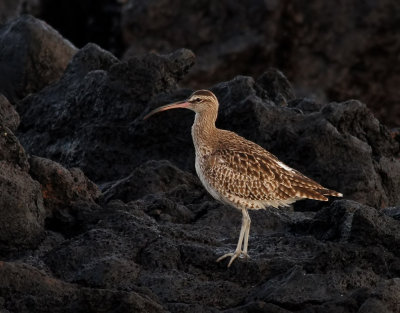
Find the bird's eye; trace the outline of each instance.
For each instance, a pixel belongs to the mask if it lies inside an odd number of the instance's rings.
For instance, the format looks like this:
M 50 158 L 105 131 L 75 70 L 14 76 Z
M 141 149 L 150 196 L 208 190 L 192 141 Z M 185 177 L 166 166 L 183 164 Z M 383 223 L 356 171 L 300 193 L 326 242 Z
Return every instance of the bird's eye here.
M 194 101 L 196 102 L 200 102 L 202 100 L 199 98 L 195 98 Z

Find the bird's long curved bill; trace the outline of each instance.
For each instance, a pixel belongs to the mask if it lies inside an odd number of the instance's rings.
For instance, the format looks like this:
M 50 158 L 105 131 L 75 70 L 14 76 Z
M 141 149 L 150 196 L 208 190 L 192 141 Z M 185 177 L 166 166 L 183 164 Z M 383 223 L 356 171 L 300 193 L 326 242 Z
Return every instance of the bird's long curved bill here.
M 189 107 L 189 103 L 185 101 L 181 101 L 174 103 L 165 105 L 155 109 L 150 112 L 143 118 L 144 120 L 157 113 L 171 109 L 180 108 L 187 108 Z

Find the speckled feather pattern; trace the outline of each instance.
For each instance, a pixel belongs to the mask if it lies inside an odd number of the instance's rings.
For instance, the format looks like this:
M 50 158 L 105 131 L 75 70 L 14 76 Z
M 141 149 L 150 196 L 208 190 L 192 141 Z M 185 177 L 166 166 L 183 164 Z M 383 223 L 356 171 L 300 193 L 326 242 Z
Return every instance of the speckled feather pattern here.
M 192 136 L 196 154 L 195 166 L 197 174 L 207 191 L 216 199 L 241 210 L 242 214 L 242 224 L 235 252 L 227 253 L 218 258 L 217 262 L 229 257 L 228 268 L 238 256 L 248 257 L 248 245 L 251 220 L 247 209 L 261 209 L 271 206 L 276 207 L 289 205 L 297 200 L 305 198 L 327 201 L 327 195 L 342 196 L 341 194 L 326 188 L 283 163 L 275 156 L 256 144 L 243 138 L 232 132 L 216 128 L 215 123 L 217 118 L 219 105 L 217 97 L 209 90 L 200 90 L 194 92 L 188 99 L 163 106 L 153 110 L 144 117 L 145 119 L 154 114 L 163 111 L 176 108 L 186 108 L 196 112 L 195 119 L 192 128 Z
M 256 144 L 243 138 L 232 132 L 217 129 L 217 142 L 208 149 L 200 150 L 196 158 L 196 167 L 199 176 L 208 191 L 219 200 L 239 208 L 260 209 L 269 206 L 278 207 L 287 205 L 303 198 L 315 199 L 324 201 L 328 200 L 324 195 L 338 196 L 339 193 L 325 188 L 316 182 L 284 164 L 275 156 Z
M 198 176 L 209 193 L 216 199 L 240 209 L 260 209 L 270 206 L 276 207 L 289 205 L 297 200 L 306 198 L 324 201 L 328 200 L 326 196 L 341 196 L 341 194 L 326 188 L 283 163 L 275 156 L 256 144 L 247 140 L 233 132 L 219 129 L 214 126 L 218 111 L 218 101 L 215 96 L 208 91 L 195 92 L 205 100 L 201 111 L 196 113 L 195 121 L 192 127 L 192 135 L 196 153 L 196 169 Z

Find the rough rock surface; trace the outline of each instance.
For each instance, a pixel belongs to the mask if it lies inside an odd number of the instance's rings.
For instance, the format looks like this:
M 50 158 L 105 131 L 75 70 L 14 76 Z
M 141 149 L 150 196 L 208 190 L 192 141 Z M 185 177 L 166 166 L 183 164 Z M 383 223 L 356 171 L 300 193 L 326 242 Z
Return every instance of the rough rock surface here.
M 1 255 L 27 248 L 35 247 L 43 237 L 44 229 L 44 212 L 42 196 L 40 190 L 40 185 L 28 175 L 29 167 L 27 157 L 23 148 L 11 130 L 0 121 L 0 255 Z
M 396 60 L 400 47 L 396 33 L 399 29 L 397 13 L 400 7 L 397 0 L 365 1 L 352 0 L 329 3 L 319 0 L 305 1 L 297 0 L 280 1 L 272 0 L 252 0 L 241 3 L 233 0 L 214 1 L 206 0 L 197 1 L 133 0 L 58 0 L 3 0 L 0 4 L 0 24 L 15 17 L 20 13 L 28 13 L 43 19 L 78 46 L 82 47 L 88 42 L 94 42 L 119 56 L 124 55 L 127 59 L 131 55 L 153 51 L 168 53 L 182 47 L 190 48 L 198 57 L 196 65 L 183 82 L 193 87 L 202 87 L 226 80 L 239 74 L 259 76 L 266 67 L 278 67 L 289 77 L 299 96 L 314 97 L 320 101 L 358 99 L 367 104 L 383 124 L 393 127 L 400 125 L 399 95 L 397 88 L 400 69 Z
M 258 78 L 240 76 L 212 87 L 220 100 L 220 116 L 218 126 L 235 131 L 267 148 L 289 164 L 329 187 L 344 192 L 345 198 L 329 202 L 303 201 L 294 207 L 250 212 L 252 219 L 249 247 L 250 259 L 238 259 L 228 269 L 226 260 L 216 263 L 219 256 L 235 248 L 240 225 L 241 212 L 212 200 L 193 173 L 193 148 L 189 132 L 193 119 L 192 112 L 174 110 L 157 115 L 144 122 L 141 118 L 153 107 L 186 97 L 192 90 L 180 89 L 178 84 L 193 63 L 194 55 L 188 50 L 180 50 L 167 55 L 148 54 L 123 62 L 91 43 L 76 54 L 59 81 L 25 98 L 17 108 L 22 117 L 18 133 L 22 146 L 7 126 L 0 127 L 0 224 L 0 312 L 178 312 L 367 313 L 399 313 L 400 271 L 399 140 L 382 125 L 360 101 L 321 104 L 307 99 L 296 99 L 290 83 L 279 70 L 268 70 Z M 1 122 L 16 128 L 18 120 L 8 102 L 0 99 Z M 98 189 L 84 174 L 99 183 L 102 193 Z
M 149 134 L 143 127 L 142 117 L 149 103 L 157 94 L 174 91 L 179 81 L 193 63 L 194 55 L 188 50 L 183 49 L 169 55 L 163 56 L 152 54 L 125 62 L 121 62 L 111 54 L 95 45 L 89 44 L 78 52 L 59 81 L 38 93 L 24 99 L 18 108 L 23 121 L 20 127 L 20 138 L 31 153 L 56 160 L 69 167 L 79 166 L 92 179 L 99 181 L 107 181 L 127 176 L 135 167 L 147 160 L 149 155 L 153 154 L 152 148 L 158 144 L 160 138 L 154 138 L 152 143 L 147 142 Z M 185 159 L 184 148 L 191 146 L 189 133 L 181 149 L 181 159 Z M 170 151 L 175 148 L 176 144 L 164 144 L 161 149 Z M 49 135 L 44 138 L 45 133 Z
M 89 288 L 82 286 L 67 283 L 56 279 L 28 265 L 0 261 L 0 274 L 2 278 L 0 281 L 0 293 L 4 299 L 4 306 L 11 312 L 100 312 L 98 311 L 107 312 L 162 312 L 162 307 L 133 291 L 129 292 L 101 289 Z
M 257 76 L 268 66 L 278 67 L 286 73 L 300 95 L 312 95 L 321 101 L 334 100 L 358 99 L 368 104 L 384 123 L 393 126 L 400 126 L 399 93 L 398 89 L 400 68 L 397 58 L 400 51 L 400 41 L 396 34 L 399 30 L 398 14 L 400 3 L 392 0 L 374 1 L 360 1 L 356 0 L 333 2 L 314 0 L 305 2 L 301 0 L 278 1 L 274 0 L 240 2 L 233 0 L 225 0 L 216 2 L 212 0 L 188 0 L 165 1 L 130 0 L 124 5 L 122 13 L 122 22 L 124 41 L 132 46 L 125 56 L 148 51 L 169 52 L 181 47 L 190 48 L 198 57 L 197 65 L 187 78 L 188 83 L 203 87 L 242 74 Z
M 4 95 L 0 94 L 0 123 L 4 126 L 8 128 L 13 132 L 15 132 L 20 122 L 20 118 L 14 107 L 12 106 L 8 100 Z
M 33 156 L 29 159 L 30 167 L 30 175 L 40 183 L 44 204 L 46 210 L 47 224 L 47 229 L 55 229 L 61 232 L 69 234 L 79 231 L 79 227 L 84 227 L 85 221 L 83 221 L 91 211 L 98 209 L 95 201 L 99 198 L 101 193 L 97 186 L 87 178 L 79 168 L 66 169 L 59 164 L 48 159 Z
M 17 285 L 13 282 L 17 273 L 9 263 L 2 267 L 7 279 L 0 289 L 0 296 L 5 298 L 6 308 L 10 309 L 20 304 L 19 297 L 28 296 L 34 304 L 42 304 L 49 297 L 56 298 L 45 306 L 58 312 L 66 293 L 76 292 L 74 308 L 95 307 L 92 298 L 97 299 L 99 291 L 110 292 L 104 303 L 107 308 L 116 296 L 124 306 L 127 297 L 142 301 L 148 300 L 148 308 L 140 312 L 157 312 L 163 310 L 171 312 L 255 312 L 356 312 L 370 308 L 370 312 L 397 312 L 400 308 L 398 302 L 400 261 L 398 232 L 400 227 L 398 221 L 371 208 L 348 200 L 335 201 L 316 214 L 277 210 L 250 212 L 253 219 L 250 245 L 251 259 L 236 261 L 229 270 L 224 263 L 215 263 L 217 257 L 235 246 L 241 215 L 231 208 L 212 201 L 200 186 L 183 191 L 173 182 L 166 181 L 138 199 L 125 204 L 119 200 L 112 200 L 86 217 L 86 230 L 65 239 L 49 235 L 50 244 L 45 242 L 36 252 L 29 252 L 20 260 L 30 266 L 22 265 L 24 280 Z M 142 167 L 153 180 L 158 177 L 153 167 L 165 168 L 168 164 L 162 161 L 154 161 Z M 187 220 L 178 213 L 185 210 L 193 215 Z M 20 296 L 11 297 L 10 285 Z M 174 176 L 177 180 L 182 173 L 176 168 Z M 84 300 L 79 296 L 81 292 L 90 299 Z M 37 292 L 28 291 L 33 283 Z M 49 291 L 48 284 L 59 286 Z M 63 311 L 70 312 L 72 307 L 68 306 Z
M 77 49 L 67 40 L 62 37 L 59 33 L 44 22 L 28 15 L 24 15 L 17 18 L 4 25 L 0 30 L 0 71 L 2 74 L 0 77 L 0 93 L 2 93 L 13 103 L 17 100 L 23 98 L 28 94 L 39 90 L 51 83 L 59 79 L 71 58 Z
M 193 113 L 180 111 L 166 112 L 145 121 L 141 120 L 149 108 L 177 100 L 184 99 L 191 91 L 182 89 L 177 90 L 177 83 L 193 63 L 193 54 L 185 49 L 165 56 L 152 54 L 121 62 L 107 52 L 94 45 L 89 45 L 79 51 L 60 80 L 42 91 L 25 99 L 19 106 L 22 122 L 19 130 L 21 141 L 30 153 L 53 159 L 68 167 L 79 167 L 94 181 L 104 183 L 128 176 L 133 169 L 150 159 L 169 159 L 183 169 L 193 171 L 194 153 L 189 129 L 193 121 Z M 329 188 L 339 190 L 349 198 L 376 207 L 384 207 L 399 203 L 400 174 L 399 143 L 394 140 L 389 132 L 373 115 L 363 103 L 355 100 L 339 103 L 320 104 L 303 99 L 295 99 L 290 84 L 280 71 L 269 70 L 255 80 L 251 77 L 239 76 L 230 81 L 218 84 L 212 88 L 220 100 L 220 116 L 217 123 L 220 127 L 234 131 L 266 148 L 293 167 L 310 176 Z

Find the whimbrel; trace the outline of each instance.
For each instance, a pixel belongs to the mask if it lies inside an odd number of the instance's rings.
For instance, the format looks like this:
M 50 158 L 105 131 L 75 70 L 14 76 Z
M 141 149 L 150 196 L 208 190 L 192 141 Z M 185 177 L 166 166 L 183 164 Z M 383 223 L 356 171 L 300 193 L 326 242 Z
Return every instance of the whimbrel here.
M 217 97 L 209 90 L 200 90 L 195 92 L 186 100 L 162 106 L 153 110 L 144 117 L 144 120 L 156 113 L 170 109 L 181 108 L 190 109 L 196 113 L 194 123 L 192 127 L 192 136 L 196 153 L 195 164 L 196 171 L 204 187 L 215 199 L 242 211 L 242 223 L 238 242 L 235 251 L 224 255 L 217 259 L 218 262 L 230 256 L 228 268 L 238 256 L 248 257 L 248 243 L 251 220 L 248 211 L 262 209 L 270 206 L 275 207 L 284 207 L 300 199 L 311 199 L 323 201 L 328 201 L 327 195 L 341 197 L 342 194 L 326 188 L 280 161 L 277 157 L 256 144 L 247 140 L 233 132 L 216 128 L 215 123 L 217 117 L 219 104 Z

